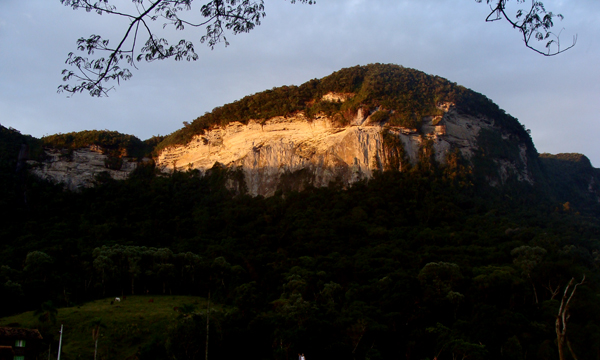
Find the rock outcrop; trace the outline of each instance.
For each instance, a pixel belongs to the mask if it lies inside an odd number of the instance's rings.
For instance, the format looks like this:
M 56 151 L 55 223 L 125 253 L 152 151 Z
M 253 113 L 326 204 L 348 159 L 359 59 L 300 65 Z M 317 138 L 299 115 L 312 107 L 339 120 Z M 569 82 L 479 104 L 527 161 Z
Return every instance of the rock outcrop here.
M 326 186 L 333 182 L 346 186 L 363 179 L 368 179 L 373 176 L 373 172 L 393 168 L 400 170 L 408 164 L 415 165 L 428 151 L 432 151 L 435 162 L 445 165 L 448 154 L 456 151 L 469 161 L 479 150 L 478 136 L 481 130 L 485 129 L 500 133 L 507 141 L 511 141 L 510 135 L 494 125 L 493 120 L 460 113 L 452 104 L 441 104 L 437 107 L 445 112 L 443 116 L 425 118 L 420 130 L 389 126 L 371 121 L 371 114 L 363 114 L 360 110 L 349 126 L 338 126 L 334 120 L 322 115 L 309 121 L 301 112 L 289 117 L 276 117 L 260 123 L 253 121 L 247 123 L 233 122 L 224 127 L 214 127 L 201 135 L 197 135 L 188 144 L 169 147 L 160 152 L 156 161 L 157 167 L 164 172 L 182 171 L 194 169 L 204 173 L 218 163 L 230 170 L 243 173 L 243 182 L 249 194 L 269 196 L 279 189 L 301 190 L 308 185 L 317 187 Z M 514 159 L 493 159 L 499 168 L 499 176 L 490 176 L 490 183 L 495 186 L 514 176 L 521 181 L 534 182 L 528 167 L 526 144 L 516 143 L 523 155 Z M 399 161 L 392 161 L 388 141 L 383 137 L 391 138 L 401 154 Z M 323 99 L 330 101 L 344 101 L 350 95 L 327 94 Z
M 74 150 L 67 150 L 45 149 L 45 160 L 41 161 L 28 160 L 30 171 L 41 178 L 49 180 L 55 183 L 62 183 L 68 190 L 76 191 L 80 189 L 94 186 L 97 176 L 102 173 L 106 173 L 112 178 L 116 180 L 123 180 L 129 177 L 138 164 L 134 159 L 127 157 L 112 157 L 106 154 L 101 147 L 95 146 L 91 146 Z

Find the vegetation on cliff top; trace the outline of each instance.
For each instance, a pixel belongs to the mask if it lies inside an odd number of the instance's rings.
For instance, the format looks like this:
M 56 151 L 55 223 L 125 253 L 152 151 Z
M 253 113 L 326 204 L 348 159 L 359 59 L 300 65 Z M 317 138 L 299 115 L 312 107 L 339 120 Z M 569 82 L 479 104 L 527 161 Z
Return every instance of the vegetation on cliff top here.
M 437 107 L 440 103 L 449 102 L 454 103 L 459 110 L 493 119 L 497 125 L 506 129 L 525 141 L 531 143 L 529 135 L 516 119 L 507 114 L 485 96 L 451 82 L 438 76 L 432 76 L 420 71 L 389 64 L 372 64 L 365 66 L 357 66 L 340 70 L 324 78 L 311 80 L 299 86 L 283 86 L 245 97 L 238 101 L 218 107 L 189 123 L 185 123 L 185 127 L 169 135 L 158 145 L 157 150 L 173 145 L 187 143 L 195 136 L 214 126 L 223 126 L 234 121 L 246 123 L 250 120 L 263 121 L 276 116 L 288 116 L 298 112 L 304 112 L 309 119 L 320 113 L 324 113 L 333 118 L 341 125 L 347 124 L 360 108 L 370 113 L 378 109 L 384 110 L 380 118 L 390 125 L 417 128 L 424 116 L 442 114 Z M 331 93 L 353 94 L 346 102 L 322 101 L 324 94 Z
M 103 130 L 87 130 L 78 132 L 62 133 L 46 136 L 41 139 L 43 146 L 58 149 L 68 149 L 72 150 L 95 145 L 110 153 L 118 154 L 123 156 L 140 157 L 149 155 L 153 150 L 155 145 L 163 139 L 162 137 L 153 137 L 145 141 L 143 141 L 133 135 L 123 134 L 115 131 Z
M 600 176 L 600 169 L 594 168 L 589 160 L 585 155 L 574 153 L 563 153 L 555 155 L 544 153 L 539 157 L 541 163 L 544 167 L 546 173 L 544 174 L 557 198 L 565 199 L 562 201 L 569 201 L 571 205 L 582 203 L 598 203 L 598 198 L 590 195 L 591 193 L 600 194 L 600 184 L 597 180 Z
M 27 154 L 29 158 L 36 158 L 42 151 L 42 143 L 40 140 L 28 135 L 24 135 L 14 128 L 7 128 L 1 125 L 0 126 L 0 169 L 5 168 L 10 168 L 14 171 L 18 160 L 22 145 L 27 145 L 29 154 Z

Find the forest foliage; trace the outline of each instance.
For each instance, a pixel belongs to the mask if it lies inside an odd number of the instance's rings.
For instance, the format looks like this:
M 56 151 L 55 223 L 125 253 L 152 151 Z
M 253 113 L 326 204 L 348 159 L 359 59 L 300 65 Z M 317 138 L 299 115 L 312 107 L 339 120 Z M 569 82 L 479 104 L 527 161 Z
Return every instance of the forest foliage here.
M 61 150 L 65 149 L 74 150 L 95 145 L 107 152 L 117 154 L 121 156 L 126 156 L 139 158 L 150 155 L 157 143 L 161 142 L 164 137 L 156 136 L 144 141 L 132 135 L 123 134 L 116 131 L 102 130 L 86 130 L 78 132 L 62 133 L 42 137 L 41 141 L 44 147 Z
M 0 293 L 7 302 L 2 315 L 37 309 L 50 299 L 58 309 L 101 298 L 134 294 L 211 296 L 213 302 L 223 303 L 229 310 L 213 314 L 209 358 L 224 359 L 244 356 L 259 359 L 291 359 L 301 352 L 310 358 L 384 359 L 398 357 L 413 359 L 462 357 L 484 359 L 557 359 L 555 324 L 562 292 L 571 279 L 586 279 L 572 299 L 567 333 L 575 353 L 581 358 L 594 358 L 600 349 L 600 308 L 597 304 L 600 257 L 600 224 L 596 213 L 559 203 L 528 186 L 495 189 L 479 186 L 456 158 L 449 167 L 414 167 L 406 171 L 387 171 L 345 190 L 339 187 L 309 188 L 301 193 L 281 191 L 269 198 L 235 195 L 224 186 L 232 174 L 218 166 L 202 177 L 197 171 L 177 172 L 168 177 L 156 175 L 151 165 L 141 166 L 128 181 L 106 180 L 98 186 L 74 194 L 25 174 L 12 188 L 2 190 L 4 205 L 11 210 L 1 220 Z M 138 351 L 138 358 L 171 359 L 182 356 L 181 349 L 189 349 L 197 359 L 204 355 L 206 324 L 202 309 L 192 309 L 169 332 Z

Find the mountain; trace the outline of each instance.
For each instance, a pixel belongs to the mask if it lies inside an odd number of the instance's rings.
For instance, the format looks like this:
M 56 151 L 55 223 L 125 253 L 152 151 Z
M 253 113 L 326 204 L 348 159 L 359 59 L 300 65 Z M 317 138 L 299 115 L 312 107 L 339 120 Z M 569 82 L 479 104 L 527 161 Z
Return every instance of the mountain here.
M 197 170 L 201 175 L 216 166 L 228 170 L 228 187 L 238 193 L 271 196 L 278 191 L 300 191 L 310 186 L 321 187 L 335 184 L 346 188 L 356 182 L 366 180 L 383 171 L 405 171 L 417 167 L 438 167 L 453 171 L 460 167 L 471 173 L 477 183 L 498 188 L 511 182 L 552 192 L 560 200 L 568 199 L 571 191 L 578 193 L 576 202 L 598 203 L 598 172 L 587 169 L 586 181 L 562 181 L 548 156 L 540 157 L 527 130 L 513 117 L 507 114 L 486 97 L 440 77 L 395 65 L 373 64 L 343 69 L 321 79 L 314 79 L 299 86 L 286 86 L 265 91 L 217 108 L 193 121 L 167 137 L 150 139 L 145 143 L 130 135 L 97 131 L 52 135 L 41 140 L 46 148 L 44 158 L 29 161 L 33 173 L 43 178 L 62 183 L 72 190 L 93 186 L 97 176 L 102 175 L 117 179 L 126 179 L 140 163 L 150 163 L 150 151 L 160 172 Z M 565 171 L 581 171 L 581 167 Z
M 161 171 L 196 169 L 203 173 L 218 163 L 238 174 L 231 182 L 232 187 L 247 190 L 250 194 L 269 196 L 282 189 L 301 190 L 308 186 L 322 187 L 334 182 L 346 187 L 358 181 L 372 178 L 374 172 L 389 170 L 401 171 L 417 166 L 429 166 L 434 163 L 444 166 L 458 157 L 485 171 L 486 182 L 494 186 L 506 183 L 510 179 L 534 185 L 537 154 L 529 135 L 517 121 L 502 111 L 487 98 L 441 78 L 398 66 L 377 64 L 344 69 L 320 80 L 312 80 L 298 87 L 282 87 L 244 98 L 197 119 L 187 127 L 166 138 L 159 148 L 156 164 Z

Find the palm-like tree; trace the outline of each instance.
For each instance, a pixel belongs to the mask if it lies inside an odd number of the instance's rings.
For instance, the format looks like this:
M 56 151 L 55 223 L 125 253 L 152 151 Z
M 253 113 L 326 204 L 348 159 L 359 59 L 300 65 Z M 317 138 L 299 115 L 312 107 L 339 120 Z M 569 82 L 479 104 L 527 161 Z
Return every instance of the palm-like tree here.
M 53 324 L 56 323 L 56 317 L 58 311 L 51 300 L 42 303 L 38 309 L 34 313 L 35 316 L 37 316 L 39 321 L 43 323 L 49 323 Z
M 97 354 L 97 350 L 98 342 L 100 334 L 100 329 L 102 328 L 106 328 L 106 325 L 102 322 L 102 318 L 98 318 L 91 321 L 90 325 L 92 329 L 92 336 L 95 343 L 94 360 L 96 360 Z

